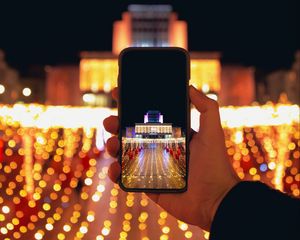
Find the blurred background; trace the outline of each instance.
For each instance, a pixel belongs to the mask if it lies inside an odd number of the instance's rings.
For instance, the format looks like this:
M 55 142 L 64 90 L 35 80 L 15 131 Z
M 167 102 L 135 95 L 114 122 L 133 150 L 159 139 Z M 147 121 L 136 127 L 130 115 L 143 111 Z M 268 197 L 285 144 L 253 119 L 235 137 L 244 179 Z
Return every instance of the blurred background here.
M 174 218 L 149 200 L 144 194 L 126 193 L 121 190 L 107 178 L 108 165 L 114 160 L 109 157 L 105 149 L 105 142 L 111 136 L 103 129 L 102 120 L 112 114 L 117 114 L 116 103 L 111 97 L 111 90 L 117 86 L 118 65 L 117 61 L 119 52 L 125 47 L 176 46 L 188 49 L 191 57 L 191 84 L 219 102 L 221 118 L 225 133 L 227 151 L 233 167 L 242 180 L 260 180 L 277 189 L 295 197 L 300 197 L 300 143 L 299 120 L 300 88 L 300 46 L 297 37 L 296 15 L 294 6 L 282 3 L 270 5 L 247 3 L 230 5 L 215 3 L 197 4 L 180 1 L 143 1 L 143 4 L 132 1 L 103 1 L 103 4 L 58 4 L 52 3 L 34 4 L 24 3 L 0 4 L 0 229 L 1 239 L 150 239 L 209 239 L 209 233 Z M 199 113 L 193 108 L 191 114 L 191 126 L 198 131 Z

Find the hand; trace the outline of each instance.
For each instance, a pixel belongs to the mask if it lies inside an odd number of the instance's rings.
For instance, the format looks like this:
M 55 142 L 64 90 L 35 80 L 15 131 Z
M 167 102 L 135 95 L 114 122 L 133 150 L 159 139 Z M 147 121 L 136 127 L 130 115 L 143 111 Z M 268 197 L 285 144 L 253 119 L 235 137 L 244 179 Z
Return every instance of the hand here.
M 201 114 L 200 119 L 200 131 L 194 134 L 189 144 L 190 154 L 189 163 L 188 189 L 185 193 L 171 194 L 147 194 L 151 199 L 175 217 L 187 223 L 199 226 L 203 229 L 209 231 L 213 219 L 216 211 L 223 198 L 232 187 L 239 181 L 230 164 L 226 151 L 224 135 L 220 122 L 219 109 L 217 102 L 207 97 L 190 85 L 189 91 L 191 101 Z M 104 120 L 104 126 L 107 131 L 113 134 L 117 134 L 119 129 L 117 116 L 110 116 Z M 114 136 L 107 140 L 107 149 L 111 156 L 117 157 L 119 150 L 120 144 L 117 137 Z M 113 162 L 109 169 L 109 176 L 115 183 L 119 178 L 121 169 L 118 162 Z M 117 101 L 117 89 L 113 89 L 113 96 Z

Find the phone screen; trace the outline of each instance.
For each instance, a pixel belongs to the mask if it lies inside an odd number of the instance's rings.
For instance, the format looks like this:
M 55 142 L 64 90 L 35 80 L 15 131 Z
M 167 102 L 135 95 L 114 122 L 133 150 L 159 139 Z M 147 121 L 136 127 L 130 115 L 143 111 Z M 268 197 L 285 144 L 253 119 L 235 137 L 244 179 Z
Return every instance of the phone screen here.
M 187 132 L 189 129 L 189 108 L 188 85 L 189 59 L 186 51 L 178 48 L 129 48 L 120 54 L 119 63 L 120 67 L 119 78 L 119 102 L 120 134 L 121 150 L 120 154 L 121 172 L 120 184 L 123 189 L 130 191 L 140 191 L 154 190 L 164 191 L 185 190 L 187 186 Z

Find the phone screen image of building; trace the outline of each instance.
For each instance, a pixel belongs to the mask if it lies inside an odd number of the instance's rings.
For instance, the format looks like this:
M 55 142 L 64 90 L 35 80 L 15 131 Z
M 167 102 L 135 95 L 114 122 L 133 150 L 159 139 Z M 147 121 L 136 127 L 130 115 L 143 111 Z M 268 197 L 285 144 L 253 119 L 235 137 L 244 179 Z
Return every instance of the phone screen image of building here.
M 158 110 L 149 110 L 144 116 L 144 122 L 135 124 L 134 126 L 128 126 L 124 132 L 123 130 L 122 143 L 122 184 L 127 188 L 163 189 L 180 189 L 185 187 L 186 161 L 185 138 L 185 134 L 182 132 L 181 127 L 173 126 L 172 123 L 163 123 L 163 116 Z

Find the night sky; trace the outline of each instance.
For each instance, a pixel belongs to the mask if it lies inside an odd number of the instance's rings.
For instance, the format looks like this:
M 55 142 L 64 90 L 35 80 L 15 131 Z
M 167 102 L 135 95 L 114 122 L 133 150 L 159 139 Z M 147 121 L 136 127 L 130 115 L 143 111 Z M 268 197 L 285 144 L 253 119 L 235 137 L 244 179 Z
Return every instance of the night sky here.
M 173 8 L 178 14 L 180 19 L 187 21 L 189 28 L 189 49 L 196 51 L 222 51 L 222 62 L 227 64 L 236 63 L 248 66 L 253 66 L 268 71 L 280 68 L 289 68 L 293 62 L 295 49 L 300 49 L 300 41 L 296 34 L 299 30 L 297 15 L 297 7 L 285 1 L 273 1 L 268 4 L 260 2 L 248 1 L 240 1 L 236 3 L 228 3 L 228 1 L 204 1 L 166 1 L 139 1 L 145 3 L 172 3 Z M 11 3 L 0 3 L 0 48 L 5 50 L 9 64 L 18 69 L 25 75 L 29 67 L 35 65 L 77 64 L 79 60 L 79 52 L 83 50 L 111 50 L 112 25 L 114 21 L 121 18 L 121 13 L 126 10 L 129 3 L 140 3 L 136 1 L 111 0 L 109 1 L 100 1 L 96 4 L 81 1 L 77 4 L 73 1 L 68 4 L 52 1 L 38 1 L 34 4 L 29 2 L 5 1 Z

